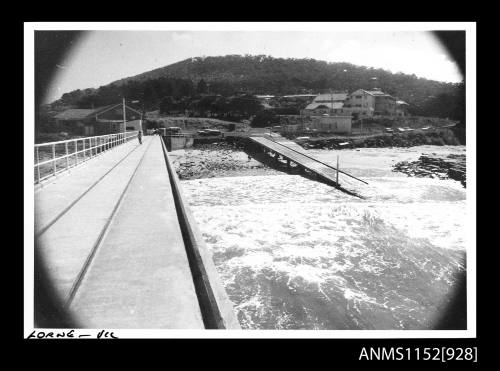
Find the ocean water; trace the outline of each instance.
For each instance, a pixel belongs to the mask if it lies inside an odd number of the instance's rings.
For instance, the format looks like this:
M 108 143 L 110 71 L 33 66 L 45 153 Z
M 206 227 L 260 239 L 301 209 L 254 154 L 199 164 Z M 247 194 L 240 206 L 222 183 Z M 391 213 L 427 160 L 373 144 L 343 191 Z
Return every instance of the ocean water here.
M 464 153 L 465 147 L 441 147 L 424 146 L 405 149 L 366 149 L 341 151 L 311 150 L 310 154 L 334 165 L 339 154 L 342 169 L 367 181 L 369 185 L 351 181 L 344 177 L 339 180 L 357 191 L 364 199 L 351 196 L 327 185 L 296 175 L 243 176 L 182 181 L 183 188 L 228 294 L 235 307 L 241 326 L 247 329 L 431 329 L 447 304 L 455 288 L 458 274 L 465 272 L 466 235 L 466 191 L 458 181 L 411 177 L 391 171 L 391 165 L 399 161 L 413 161 L 423 153 Z

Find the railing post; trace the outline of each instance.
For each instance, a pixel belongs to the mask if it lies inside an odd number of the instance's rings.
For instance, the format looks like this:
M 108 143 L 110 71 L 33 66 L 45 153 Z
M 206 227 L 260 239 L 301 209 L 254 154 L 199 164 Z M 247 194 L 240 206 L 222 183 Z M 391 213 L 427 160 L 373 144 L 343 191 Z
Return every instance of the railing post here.
M 38 180 L 37 183 L 41 182 L 40 181 L 40 168 L 39 161 L 40 163 L 39 158 L 39 149 L 40 148 L 36 147 L 36 155 L 37 171 Z
M 78 163 L 78 140 L 76 140 L 75 143 L 75 167 Z
M 65 142 L 65 147 L 66 163 L 66 169 L 69 169 L 69 158 L 68 153 L 69 155 L 68 148 L 68 142 Z
M 55 144 L 52 144 L 52 152 L 53 166 L 54 176 L 56 173 L 56 168 L 55 151 Z
M 85 137 L 82 141 L 83 145 L 83 161 L 86 161 L 86 157 L 85 142 Z

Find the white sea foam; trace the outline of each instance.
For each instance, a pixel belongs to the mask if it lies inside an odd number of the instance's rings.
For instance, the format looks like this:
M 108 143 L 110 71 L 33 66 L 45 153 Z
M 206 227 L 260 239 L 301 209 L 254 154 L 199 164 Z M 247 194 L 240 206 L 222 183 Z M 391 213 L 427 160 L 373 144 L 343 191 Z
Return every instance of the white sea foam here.
M 465 191 L 457 181 L 402 177 L 387 170 L 388 157 L 392 160 L 416 155 L 409 150 L 396 154 L 384 149 L 386 156 L 374 151 L 361 152 L 366 165 L 368 154 L 377 154 L 378 171 L 370 170 L 369 186 L 355 185 L 366 200 L 350 196 L 324 184 L 294 175 L 285 175 L 217 178 L 183 181 L 183 188 L 230 297 L 234 302 L 242 326 L 248 328 L 427 328 L 454 285 L 456 271 L 463 270 L 463 257 L 465 250 Z

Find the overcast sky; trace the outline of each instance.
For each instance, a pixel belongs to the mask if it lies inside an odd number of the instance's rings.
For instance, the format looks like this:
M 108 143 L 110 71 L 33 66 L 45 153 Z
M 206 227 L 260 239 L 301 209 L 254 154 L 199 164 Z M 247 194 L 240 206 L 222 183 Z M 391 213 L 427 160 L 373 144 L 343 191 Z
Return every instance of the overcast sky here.
M 286 58 L 310 58 L 332 62 L 349 62 L 353 64 L 385 69 L 394 72 L 401 72 L 440 81 L 457 82 L 462 80 L 459 69 L 431 34 L 419 31 L 411 32 L 374 31 L 364 32 L 338 31 L 90 31 L 68 55 L 65 61 L 58 66 L 60 73 L 53 83 L 46 98 L 49 102 L 59 98 L 64 93 L 77 89 L 102 86 L 116 80 L 138 74 L 192 57 L 211 56 L 218 56 L 230 54 L 262 54 Z

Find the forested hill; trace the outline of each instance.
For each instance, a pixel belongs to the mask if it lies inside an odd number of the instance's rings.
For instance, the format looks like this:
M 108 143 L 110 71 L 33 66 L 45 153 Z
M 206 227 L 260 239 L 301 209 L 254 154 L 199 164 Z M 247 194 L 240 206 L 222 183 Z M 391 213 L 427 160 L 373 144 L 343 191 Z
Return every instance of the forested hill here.
M 347 63 L 329 63 L 312 59 L 284 59 L 261 55 L 257 56 L 228 55 L 228 56 L 192 58 L 131 77 L 116 81 L 98 89 L 79 90 L 63 95 L 60 103 L 71 104 L 80 106 L 105 104 L 123 94 L 129 99 L 141 100 L 148 106 L 154 105 L 165 96 L 182 97 L 196 94 L 200 79 L 208 84 L 208 93 L 227 95 L 231 95 L 237 92 L 244 92 L 250 94 L 269 94 L 278 95 L 282 94 L 319 93 L 331 90 L 351 92 L 359 88 L 371 89 L 375 80 L 378 88 L 417 107 L 423 108 L 430 100 L 445 94 L 447 102 L 455 100 L 461 89 L 461 84 L 444 83 L 401 73 L 394 73 L 381 69 L 359 66 Z
M 121 80 L 113 83 L 119 85 L 132 81 L 144 81 L 150 79 L 157 79 L 162 77 L 188 79 L 196 82 L 202 79 L 210 84 L 210 90 L 216 93 L 232 93 L 232 90 L 243 90 L 256 94 L 292 94 L 310 90 L 315 91 L 328 89 L 353 91 L 359 88 L 370 88 L 372 78 L 376 77 L 380 88 L 405 100 L 409 100 L 416 96 L 421 99 L 431 95 L 435 95 L 453 90 L 454 84 L 449 84 L 400 73 L 395 74 L 385 70 L 359 66 L 347 63 L 329 63 L 312 59 L 291 59 L 275 58 L 263 55 L 252 56 L 229 55 L 218 57 L 192 58 L 138 75 Z

